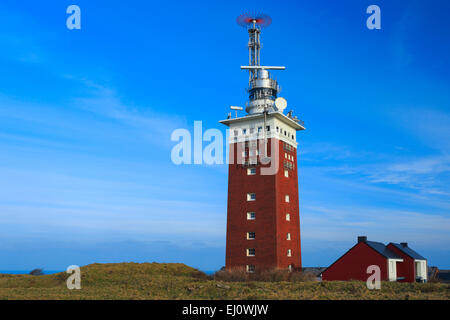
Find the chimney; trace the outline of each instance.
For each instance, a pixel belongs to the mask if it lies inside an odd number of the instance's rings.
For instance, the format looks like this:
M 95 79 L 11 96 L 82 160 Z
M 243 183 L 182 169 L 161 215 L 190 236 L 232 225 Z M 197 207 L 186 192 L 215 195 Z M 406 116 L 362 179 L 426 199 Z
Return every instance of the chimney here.
M 358 239 L 358 243 L 363 242 L 365 242 L 363 243 L 367 242 L 367 236 L 358 236 L 357 241 Z
M 408 247 L 408 243 L 406 242 L 402 242 L 399 244 L 403 247 Z

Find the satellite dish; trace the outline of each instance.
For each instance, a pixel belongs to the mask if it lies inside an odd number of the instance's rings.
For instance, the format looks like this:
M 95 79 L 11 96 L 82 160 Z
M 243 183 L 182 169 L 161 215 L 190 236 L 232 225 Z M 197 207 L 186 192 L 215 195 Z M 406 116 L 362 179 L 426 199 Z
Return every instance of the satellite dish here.
M 275 101 L 275 106 L 277 107 L 278 111 L 283 112 L 283 110 L 287 107 L 287 103 L 286 99 L 285 99 L 282 97 L 278 97 Z

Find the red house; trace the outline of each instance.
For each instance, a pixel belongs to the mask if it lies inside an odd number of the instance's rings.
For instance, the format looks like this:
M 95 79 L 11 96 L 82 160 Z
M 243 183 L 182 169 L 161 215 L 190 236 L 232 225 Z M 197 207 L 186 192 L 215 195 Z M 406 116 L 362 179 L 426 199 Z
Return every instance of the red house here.
M 387 246 L 380 242 L 368 241 L 366 236 L 359 236 L 356 244 L 342 256 L 321 273 L 323 280 L 331 281 L 336 280 L 357 280 L 366 281 L 370 275 L 367 272 L 367 268 L 372 265 L 376 265 L 380 267 L 381 275 L 381 281 L 394 281 L 413 282 L 418 281 L 425 282 L 427 279 L 427 266 L 426 259 L 408 247 L 407 243 L 403 243 L 399 244 L 391 243 Z

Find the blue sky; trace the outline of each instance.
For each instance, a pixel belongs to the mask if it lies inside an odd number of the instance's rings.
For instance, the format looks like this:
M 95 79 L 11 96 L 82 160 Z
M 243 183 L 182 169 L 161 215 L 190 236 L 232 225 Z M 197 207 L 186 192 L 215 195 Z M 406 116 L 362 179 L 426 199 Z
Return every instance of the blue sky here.
M 433 265 L 450 269 L 450 29 L 447 22 L 450 6 L 447 1 L 223 1 L 188 2 L 134 1 L 46 1 L 1 2 L 0 12 L 0 270 L 41 268 L 59 270 L 73 264 L 132 261 L 182 262 L 205 270 L 214 270 L 224 266 L 227 187 L 227 165 L 174 165 L 169 157 L 175 143 L 169 139 L 175 128 L 193 129 L 194 120 L 202 120 L 204 129 L 216 128 L 226 131 L 217 121 L 226 118 L 230 105 L 244 105 L 248 75 L 238 67 L 247 63 L 247 32 L 235 24 L 236 16 L 247 11 L 261 11 L 270 15 L 274 23 L 262 33 L 262 64 L 285 65 L 287 69 L 276 74 L 289 105 L 305 122 L 307 130 L 299 133 L 299 183 L 303 265 L 308 266 L 327 266 L 354 244 L 358 235 L 367 235 L 370 240 L 385 242 L 407 241 Z M 381 6 L 382 30 L 367 30 L 365 9 L 373 3 Z M 82 29 L 70 31 L 66 27 L 66 9 L 72 3 L 81 7 Z

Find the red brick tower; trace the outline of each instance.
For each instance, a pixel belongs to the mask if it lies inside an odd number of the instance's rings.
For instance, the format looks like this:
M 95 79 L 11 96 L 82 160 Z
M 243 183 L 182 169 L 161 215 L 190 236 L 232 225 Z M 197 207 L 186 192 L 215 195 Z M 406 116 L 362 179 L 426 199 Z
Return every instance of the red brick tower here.
M 260 66 L 260 27 L 267 25 L 267 17 L 240 17 L 241 23 L 248 26 L 250 65 L 240 67 L 249 70 L 250 77 L 248 91 L 250 100 L 246 105 L 246 116 L 232 118 L 230 113 L 227 120 L 219 121 L 229 127 L 229 148 L 230 153 L 228 195 L 226 256 L 226 268 L 245 267 L 249 273 L 259 269 L 279 268 L 301 269 L 301 256 L 299 210 L 296 131 L 305 129 L 302 121 L 292 116 L 292 110 L 286 116 L 283 112 L 287 104 L 283 98 L 276 98 L 280 89 L 276 80 L 271 77 L 268 70 L 282 70 L 286 67 Z

